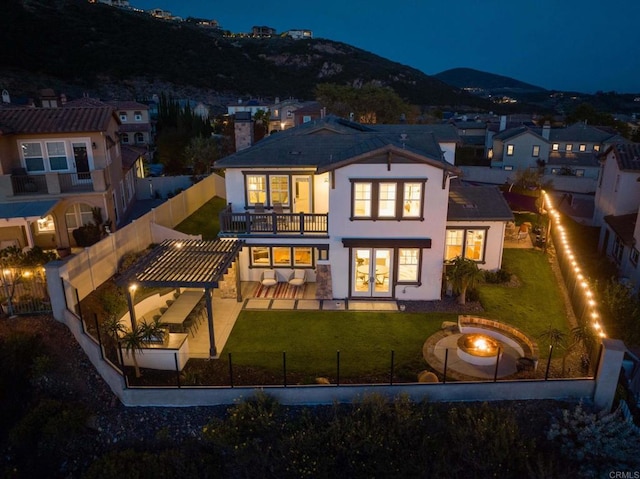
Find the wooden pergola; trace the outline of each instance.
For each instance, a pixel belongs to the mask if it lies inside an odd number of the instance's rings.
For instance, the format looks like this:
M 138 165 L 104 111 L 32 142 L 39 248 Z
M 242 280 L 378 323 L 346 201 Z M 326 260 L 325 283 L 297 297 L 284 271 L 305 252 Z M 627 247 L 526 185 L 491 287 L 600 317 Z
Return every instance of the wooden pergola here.
M 117 280 L 117 284 L 126 287 L 130 316 L 132 320 L 132 328 L 136 327 L 135 310 L 132 299 L 131 286 L 185 288 L 204 288 L 210 341 L 210 354 L 213 358 L 217 354 L 214 337 L 212 294 L 233 262 L 237 261 L 245 241 L 235 239 L 197 240 L 188 240 L 165 240 L 140 259 Z M 242 302 L 240 283 L 239 268 L 236 268 L 236 280 L 237 300 Z

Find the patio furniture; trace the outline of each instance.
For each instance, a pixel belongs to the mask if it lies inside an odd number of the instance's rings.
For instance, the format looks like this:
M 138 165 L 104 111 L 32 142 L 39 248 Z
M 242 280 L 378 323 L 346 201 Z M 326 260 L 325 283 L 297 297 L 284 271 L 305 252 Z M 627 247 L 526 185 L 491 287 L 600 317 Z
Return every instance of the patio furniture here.
M 306 270 L 302 269 L 298 269 L 293 271 L 289 277 L 288 282 L 291 286 L 298 287 L 303 286 L 306 282 Z
M 273 202 L 273 211 L 276 215 L 276 217 L 277 223 L 279 227 L 286 227 L 287 225 L 287 221 L 284 215 L 284 211 L 282 203 L 278 202 Z
M 252 222 L 252 227 L 256 229 L 261 230 L 265 227 L 267 223 L 266 218 L 266 213 L 264 203 L 259 202 L 254 204 L 254 216 Z
M 275 270 L 266 270 L 262 272 L 260 281 L 262 285 L 262 286 L 269 287 L 275 286 L 278 282 L 276 272 Z
M 181 294 L 161 317 L 162 322 L 170 325 L 173 324 L 182 325 L 192 311 L 200 301 L 204 294 L 203 290 L 187 290 Z

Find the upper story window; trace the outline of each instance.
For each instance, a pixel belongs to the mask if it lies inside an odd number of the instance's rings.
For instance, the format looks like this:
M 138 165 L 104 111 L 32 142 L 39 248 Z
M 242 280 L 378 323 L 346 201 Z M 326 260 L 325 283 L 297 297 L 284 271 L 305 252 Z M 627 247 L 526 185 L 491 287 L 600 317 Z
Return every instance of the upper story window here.
M 30 173 L 40 173 L 62 171 L 71 171 L 74 167 L 75 151 L 80 147 L 84 148 L 88 151 L 88 141 L 75 141 L 71 144 L 69 140 L 62 140 L 50 141 L 40 140 L 38 141 L 25 141 L 19 143 L 22 158 L 25 169 Z M 75 168 L 80 168 L 77 164 Z
M 258 203 L 264 204 L 266 201 L 266 175 L 247 175 L 246 180 L 247 201 L 248 205 L 254 205 Z
M 580 144 L 579 147 L 579 151 L 582 152 L 586 152 L 586 144 Z
M 566 152 L 571 152 L 572 150 L 573 145 L 571 144 L 567 144 L 566 147 Z
M 595 152 L 599 152 L 600 150 L 600 145 L 593 145 L 593 151 Z
M 289 205 L 289 176 L 270 176 L 270 194 L 271 204 L 280 203 L 285 206 Z
M 142 121 L 142 113 L 139 111 L 135 111 L 134 114 L 134 120 L 137 121 Z
M 129 142 L 129 135 L 126 133 L 122 133 L 121 136 L 121 140 L 123 144 L 128 144 Z
M 559 151 L 559 144 L 557 143 L 553 143 L 552 146 L 552 151 Z
M 374 220 L 381 219 L 423 219 L 424 187 L 426 180 L 399 180 L 352 180 L 352 210 L 351 219 L 370 219 Z
M 134 136 L 135 140 L 135 143 L 144 143 L 144 136 L 141 132 L 137 132 Z
M 512 144 L 508 144 L 507 147 L 507 156 L 513 156 L 514 152 L 514 145 Z
M 540 146 L 538 145 L 533 145 L 532 150 L 532 156 L 535 157 L 539 157 L 540 153 Z
M 122 123 L 123 122 L 127 122 L 127 113 L 123 111 L 119 112 L 119 117 Z

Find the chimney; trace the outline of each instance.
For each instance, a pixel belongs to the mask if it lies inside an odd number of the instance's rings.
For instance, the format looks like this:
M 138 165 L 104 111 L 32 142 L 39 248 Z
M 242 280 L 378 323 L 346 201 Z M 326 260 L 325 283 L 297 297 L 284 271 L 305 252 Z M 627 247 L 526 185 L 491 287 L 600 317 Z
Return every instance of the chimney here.
M 235 115 L 234 129 L 235 135 L 235 141 L 236 151 L 240 151 L 253 145 L 254 139 L 254 135 L 253 122 L 251 112 L 237 112 Z
M 501 115 L 500 118 L 500 123 L 499 130 L 500 132 L 505 130 L 506 128 L 507 123 L 507 119 L 506 115 Z
M 2 103 L 6 103 L 8 104 L 11 102 L 9 92 L 5 89 L 3 90 L 2 91 Z
M 276 95 L 274 103 L 277 105 L 280 103 L 280 98 L 277 96 Z
M 60 96 L 60 103 L 63 107 L 67 102 L 67 98 L 65 94 L 63 93 L 61 93 Z
M 548 121 L 546 121 L 543 126 L 542 131 L 542 137 L 546 140 L 548 141 L 550 138 L 550 122 Z

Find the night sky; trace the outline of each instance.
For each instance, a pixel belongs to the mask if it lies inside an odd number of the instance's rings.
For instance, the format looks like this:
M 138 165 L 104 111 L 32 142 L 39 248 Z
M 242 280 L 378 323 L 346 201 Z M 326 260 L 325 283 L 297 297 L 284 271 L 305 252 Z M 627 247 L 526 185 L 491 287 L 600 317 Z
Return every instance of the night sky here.
M 311 29 L 315 37 L 344 42 L 432 75 L 451 68 L 466 67 L 506 76 L 549 89 L 593 93 L 599 90 L 623 93 L 640 93 L 640 0 L 400 0 L 393 2 L 382 0 L 325 0 L 321 1 L 287 0 L 238 0 L 130 0 L 131 6 L 142 9 L 161 8 L 183 18 L 190 16 L 217 20 L 222 28 L 234 32 L 250 32 L 253 25 L 268 26 L 280 32 L 292 29 Z

